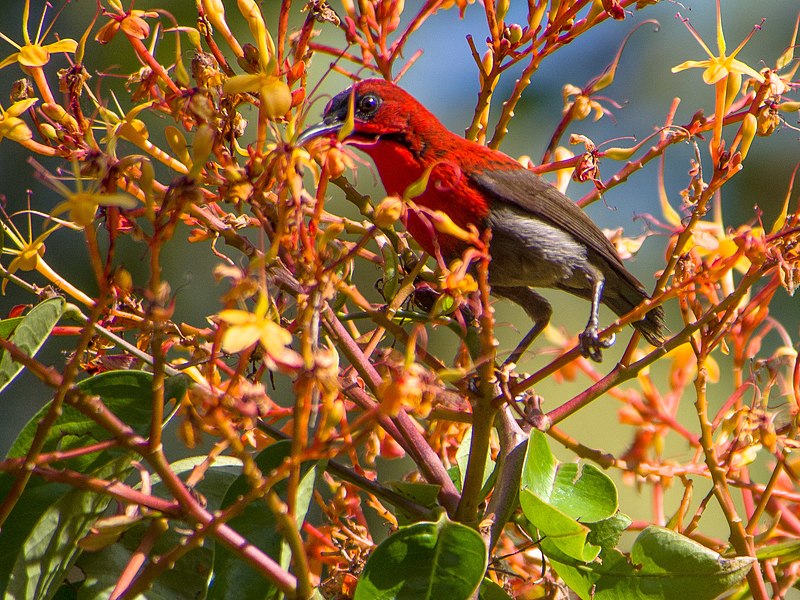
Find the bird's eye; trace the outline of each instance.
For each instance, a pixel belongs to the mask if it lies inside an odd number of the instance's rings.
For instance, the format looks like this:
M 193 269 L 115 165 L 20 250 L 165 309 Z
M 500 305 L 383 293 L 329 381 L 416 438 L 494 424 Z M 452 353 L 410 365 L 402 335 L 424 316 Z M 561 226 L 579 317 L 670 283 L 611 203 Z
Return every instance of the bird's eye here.
M 364 115 L 370 115 L 374 113 L 377 109 L 380 103 L 379 97 L 369 94 L 360 98 L 358 104 L 358 108 L 360 113 Z

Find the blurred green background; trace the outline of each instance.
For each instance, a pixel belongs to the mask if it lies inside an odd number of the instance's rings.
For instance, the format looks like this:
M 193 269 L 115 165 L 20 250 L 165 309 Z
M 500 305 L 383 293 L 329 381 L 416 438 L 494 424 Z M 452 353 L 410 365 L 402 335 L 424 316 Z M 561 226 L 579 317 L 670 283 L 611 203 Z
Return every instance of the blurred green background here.
M 678 11 L 692 23 L 712 50 L 716 51 L 714 1 L 663 2 L 628 16 L 624 21 L 608 21 L 545 61 L 519 104 L 501 150 L 513 156 L 528 155 L 538 162 L 562 111 L 561 87 L 569 83 L 581 87 L 611 62 L 621 42 L 637 23 L 656 18 L 661 27 L 645 26 L 632 36 L 620 61 L 615 82 L 602 93 L 624 106 L 597 122 L 581 121 L 569 130 L 586 135 L 598 144 L 619 137 L 645 138 L 661 125 L 675 96 L 682 99 L 675 122 L 685 124 L 698 109 L 713 113 L 713 89 L 702 83 L 700 69 L 671 74 L 670 68 L 684 61 L 706 59 L 705 53 L 676 16 Z M 440 11 L 409 39 L 406 56 L 421 48 L 425 52 L 400 83 L 454 131 L 462 133 L 471 120 L 478 90 L 478 77 L 465 37 L 472 34 L 480 51 L 487 32 L 482 7 L 473 4 L 459 20 L 456 10 Z M 771 138 L 755 140 L 742 172 L 723 190 L 724 223 L 734 228 L 754 218 L 756 207 L 762 210 L 765 225 L 769 228 L 786 193 L 792 169 L 800 158 L 797 131 L 783 126 Z M 722 5 L 725 34 L 730 52 L 758 22 L 767 21 L 737 58 L 758 70 L 772 65 L 789 44 L 798 10 L 796 2 L 725 0 Z M 189 246 L 179 233 L 164 253 L 165 279 L 169 280 L 176 297 L 176 320 L 204 327 L 206 317 L 220 308 L 217 298 L 225 290 L 210 274 L 219 261 L 204 244 Z M 588 211 L 602 228 L 624 227 L 628 236 L 643 234 L 646 225 L 634 217 L 649 212 L 659 217 L 655 162 L 606 194 L 605 201 L 593 204 Z M 30 189 L 32 206 L 47 213 L 61 200 L 33 179 L 26 151 L 6 139 L 0 145 L 0 193 L 9 213 L 25 209 Z M 633 430 L 617 425 L 618 402 L 603 397 L 586 410 L 562 423 L 565 430 L 591 445 L 618 454 L 629 444 Z M 110 103 L 109 90 L 115 89 L 127 110 L 122 91 L 125 76 L 139 67 L 122 36 L 103 47 L 90 40 L 86 59 L 92 89 Z M 24 422 L 50 397 L 50 392 L 30 376 L 22 376 L 0 396 L 0 452 L 5 453 Z M 73 232 L 59 232 L 48 239 L 46 257 L 52 267 L 90 294 L 94 292 L 83 239 Z M 694 148 L 689 144 L 669 149 L 666 165 L 666 188 L 673 206 L 678 207 Z M 589 304 L 557 292 L 548 293 L 556 308 L 553 322 L 572 335 L 584 327 Z M 497 303 L 500 347 L 509 352 L 530 325 L 522 310 L 505 302 Z M 63 37 L 80 38 L 95 9 L 94 1 L 78 0 L 66 6 L 53 29 Z M 651 289 L 654 271 L 662 264 L 666 238 L 652 236 L 628 266 Z M 144 249 L 127 239 L 121 244 L 120 259 L 133 274 L 135 285 L 143 285 L 147 277 Z M 543 383 L 536 391 L 544 397 L 545 408 L 556 406 L 587 386 L 586 378 L 569 384 Z M 12 39 L 21 41 L 22 0 L 3 3 L 0 30 Z M 780 289 L 774 304 L 776 315 L 794 336 L 799 332 L 797 302 Z M 139 2 L 136 9 L 162 7 L 172 11 L 182 25 L 195 25 L 194 2 Z M 650 519 L 649 498 L 640 498 L 628 487 L 621 508 L 634 518 Z M 63 365 L 70 340 L 52 339 L 40 355 L 44 363 Z M 445 330 L 431 333 L 431 349 L 448 360 L 455 351 L 455 337 Z M 0 302 L 0 315 L 5 316 L 14 305 L 35 301 L 11 284 Z M 378 199 L 384 194 L 373 173 L 362 167 L 357 178 L 359 190 Z M 23 75 L 14 64 L 0 71 L 0 102 L 5 108 L 11 83 Z M 226 2 L 230 22 L 242 42 L 251 39 L 232 2 Z M 723 368 L 723 381 L 711 390 L 712 401 L 722 403 L 730 392 L 724 357 L 718 356 Z M 333 187 L 328 210 L 351 216 L 358 215 Z M 319 94 L 333 95 L 349 83 L 335 72 L 325 79 Z M 312 63 L 309 83 L 313 86 L 328 69 L 330 58 L 319 54 Z M 495 93 L 498 102 L 508 96 L 520 68 L 505 74 Z M 344 48 L 342 33 L 329 25 L 321 27 L 323 42 Z M 507 22 L 524 22 L 528 3 L 512 0 Z M 542 366 L 547 358 L 530 351 L 519 368 L 532 371 Z M 599 369 L 609 371 L 624 346 L 626 331 Z M 158 56 L 171 61 L 173 42 L 171 33 L 160 41 Z M 272 31 L 280 2 L 267 0 L 263 8 Z M 365 290 L 371 290 L 380 273 L 366 270 L 358 274 Z M 30 32 L 35 32 L 44 2 L 32 0 Z M 677 458 L 685 455 L 686 445 L 672 437 L 666 451 Z M 589 193 L 591 184 L 570 184 L 569 194 L 575 199 Z M 599 167 L 606 178 L 622 164 L 605 160 Z M 308 123 L 318 120 L 325 98 L 311 106 Z M 53 57 L 48 68 L 51 73 L 68 64 L 62 55 Z M 693 432 L 691 398 L 686 398 L 685 421 Z M 667 307 L 674 330 L 679 328 L 675 307 Z M 16 50 L 0 40 L 0 58 Z M 421 2 L 406 1 L 407 19 Z M 655 370 L 657 383 L 666 383 L 664 367 Z M 192 55 L 184 38 L 184 60 L 187 68 Z M 151 133 L 158 144 L 158 121 L 150 122 Z M 701 498 L 708 483 L 701 481 L 694 497 Z M 47 18 L 51 19 L 63 5 L 57 1 Z M 52 170 L 59 163 L 36 158 Z M 25 232 L 26 222 L 17 216 L 16 224 Z M 34 222 L 34 238 L 41 229 L 41 220 Z M 611 145 L 626 146 L 633 143 L 621 139 Z M 706 532 L 725 537 L 724 529 Z M 603 322 L 609 322 L 612 313 L 604 311 Z M 171 451 L 182 452 L 178 442 Z M 295 25 L 304 17 L 295 14 Z M 706 159 L 706 143 L 700 145 Z

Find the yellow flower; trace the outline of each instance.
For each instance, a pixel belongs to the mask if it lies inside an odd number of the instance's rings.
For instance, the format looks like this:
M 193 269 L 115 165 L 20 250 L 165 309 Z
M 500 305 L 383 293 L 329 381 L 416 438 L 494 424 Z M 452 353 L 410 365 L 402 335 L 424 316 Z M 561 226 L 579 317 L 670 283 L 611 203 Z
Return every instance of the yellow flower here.
M 11 105 L 7 110 L 3 110 L 0 105 L 0 142 L 4 137 L 19 143 L 24 143 L 32 138 L 32 132 L 28 126 L 19 116 L 38 101 L 37 97 L 18 101 Z
M 269 303 L 266 296 L 261 295 L 252 313 L 244 310 L 232 309 L 223 310 L 217 314 L 219 319 L 228 325 L 222 337 L 221 346 L 224 351 L 230 353 L 237 353 L 259 342 L 264 349 L 267 359 L 272 363 L 291 368 L 298 368 L 303 364 L 300 356 L 288 347 L 292 341 L 292 334 L 270 318 L 269 314 Z
M 740 78 L 742 74 L 747 74 L 761 82 L 765 81 L 759 72 L 735 58 L 752 36 L 759 26 L 754 27 L 750 33 L 730 55 L 726 55 L 726 43 L 723 32 L 719 0 L 717 0 L 716 6 L 717 14 L 717 43 L 719 55 L 714 55 L 696 31 L 685 18 L 683 22 L 707 54 L 710 59 L 701 61 L 687 61 L 672 68 L 672 72 L 676 73 L 691 68 L 704 68 L 703 77 L 704 82 L 711 85 L 716 83 L 728 75 L 734 75 Z
M 705 258 L 722 259 L 735 255 L 739 250 L 739 246 L 736 242 L 737 238 L 748 233 L 758 239 L 764 240 L 764 230 L 759 227 L 742 226 L 737 231 L 727 232 L 717 224 L 700 221 L 700 225 L 692 234 L 693 245 L 699 256 Z M 749 268 L 751 263 L 747 257 L 742 255 L 733 267 L 738 271 L 744 274 Z
M 69 212 L 69 219 L 76 225 L 82 228 L 90 225 L 93 221 L 99 206 L 114 206 L 126 209 L 135 208 L 138 204 L 135 198 L 125 194 L 117 193 L 104 193 L 97 189 L 97 183 L 93 183 L 89 188 L 84 188 L 83 181 L 80 176 L 80 169 L 76 160 L 73 164 L 73 168 L 76 175 L 76 190 L 73 191 L 36 162 L 30 161 L 36 171 L 36 175 L 42 182 L 65 199 L 51 211 L 51 216 L 56 216 L 65 212 Z
M 46 9 L 42 12 L 42 17 L 34 40 L 31 39 L 27 29 L 30 10 L 30 0 L 26 0 L 23 15 L 23 33 L 24 45 L 19 45 L 0 32 L 0 37 L 19 50 L 4 59 L 0 64 L 1 69 L 17 61 L 22 68 L 40 68 L 47 64 L 52 53 L 74 53 L 77 47 L 77 42 L 72 39 L 64 39 L 42 46 L 41 41 L 49 32 L 50 28 L 42 32 Z
M 391 226 L 402 217 L 405 207 L 401 199 L 397 196 L 388 196 L 376 206 L 373 215 L 373 221 L 375 225 L 381 228 L 387 228 Z
M 98 104 L 98 111 L 109 131 L 109 135 L 101 141 L 105 143 L 115 144 L 115 138 L 121 138 L 133 144 L 172 169 L 184 175 L 189 175 L 189 168 L 178 160 L 149 141 L 149 132 L 145 123 L 137 118 L 140 113 L 153 105 L 155 101 L 151 100 L 134 107 L 121 117 L 110 109 Z M 124 113 L 112 91 L 112 97 L 118 108 L 120 114 Z
M 224 83 L 223 90 L 225 94 L 234 94 L 248 92 L 259 94 L 260 104 L 267 118 L 276 119 L 283 117 L 291 107 L 292 100 L 290 87 L 276 76 L 260 72 L 253 74 L 244 74 L 231 77 Z
M 572 84 L 566 84 L 562 89 L 562 95 L 564 107 L 561 114 L 566 114 L 571 111 L 573 116 L 576 120 L 582 120 L 588 117 L 594 110 L 594 121 L 599 120 L 607 111 L 595 100 L 594 100 L 580 88 Z
M 697 374 L 697 360 L 691 345 L 689 343 L 685 343 L 668 352 L 666 356 L 668 357 L 670 366 L 670 378 L 674 386 L 677 381 L 687 382 L 693 380 Z M 721 373 L 719 365 L 712 356 L 708 356 L 705 361 L 706 375 L 707 380 L 711 383 L 715 383 L 719 382 Z
M 44 259 L 45 249 L 45 241 L 50 234 L 67 223 L 59 222 L 46 230 L 34 239 L 30 232 L 32 228 L 30 216 L 35 212 L 28 210 L 28 228 L 29 232 L 27 240 L 6 214 L 6 219 L 0 221 L 0 234 L 5 239 L 11 240 L 11 246 L 2 248 L 0 253 L 14 256 L 5 272 L 11 275 L 17 271 L 37 271 L 54 285 L 81 302 L 88 306 L 93 305 L 93 300 L 54 271 Z M 0 293 L 4 293 L 9 279 L 5 277 L 0 288 Z
M 9 219 L 8 223 L 2 222 L 0 226 L 4 232 L 12 242 L 16 248 L 2 248 L 2 253 L 14 256 L 9 265 L 8 269 L 8 273 L 12 274 L 19 270 L 26 272 L 35 270 L 40 264 L 45 251 L 45 247 L 44 243 L 46 239 L 58 226 L 52 227 L 41 234 L 35 240 L 30 237 L 26 240 Z M 3 294 L 8 280 L 4 278 L 2 286 Z
M 240 58 L 239 63 L 248 73 L 231 77 L 224 83 L 223 90 L 225 94 L 237 94 L 247 92 L 259 94 L 259 113 L 262 118 L 273 120 L 283 117 L 292 106 L 292 97 L 290 87 L 279 78 L 279 71 L 275 56 L 275 46 L 257 3 L 253 0 L 237 0 L 239 10 L 246 20 L 257 47 L 246 45 Z

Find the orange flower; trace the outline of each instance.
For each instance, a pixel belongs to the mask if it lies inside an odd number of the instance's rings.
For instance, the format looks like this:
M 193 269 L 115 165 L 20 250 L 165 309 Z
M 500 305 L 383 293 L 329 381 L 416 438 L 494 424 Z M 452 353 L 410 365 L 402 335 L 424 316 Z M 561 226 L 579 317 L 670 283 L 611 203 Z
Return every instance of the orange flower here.
M 150 26 L 143 18 L 158 18 L 158 13 L 150 11 L 136 10 L 125 11 L 118 14 L 111 14 L 111 20 L 101 27 L 95 36 L 95 40 L 101 44 L 105 44 L 111 41 L 118 31 L 122 30 L 126 35 L 139 40 L 146 39 L 150 34 Z

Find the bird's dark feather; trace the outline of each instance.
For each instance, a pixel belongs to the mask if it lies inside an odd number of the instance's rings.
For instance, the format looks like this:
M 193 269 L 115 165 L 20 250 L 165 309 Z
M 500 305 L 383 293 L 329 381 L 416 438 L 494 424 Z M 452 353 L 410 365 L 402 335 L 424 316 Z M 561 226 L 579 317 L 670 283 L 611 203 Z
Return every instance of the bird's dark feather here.
M 547 223 L 566 231 L 577 240 L 583 243 L 605 260 L 612 269 L 617 272 L 630 284 L 643 291 L 641 284 L 625 268 L 613 245 L 586 213 L 569 198 L 536 174 L 521 167 L 517 169 L 501 169 L 469 173 L 469 177 L 477 188 L 499 202 L 509 202 Z
M 613 245 L 585 212 L 571 200 L 539 176 L 523 168 L 511 169 L 497 169 L 472 172 L 469 176 L 473 185 L 496 202 L 513 204 L 538 219 L 563 230 L 588 247 L 589 251 L 599 257 L 605 264 L 604 270 L 607 283 L 611 277 L 619 283 L 607 286 L 602 300 L 621 316 L 633 309 L 638 303 L 649 297 L 642 285 L 624 266 Z M 652 345 L 662 344 L 665 329 L 663 308 L 657 307 L 647 313 L 643 319 L 633 324 Z M 572 293 L 590 299 L 590 288 L 584 289 L 569 289 Z

